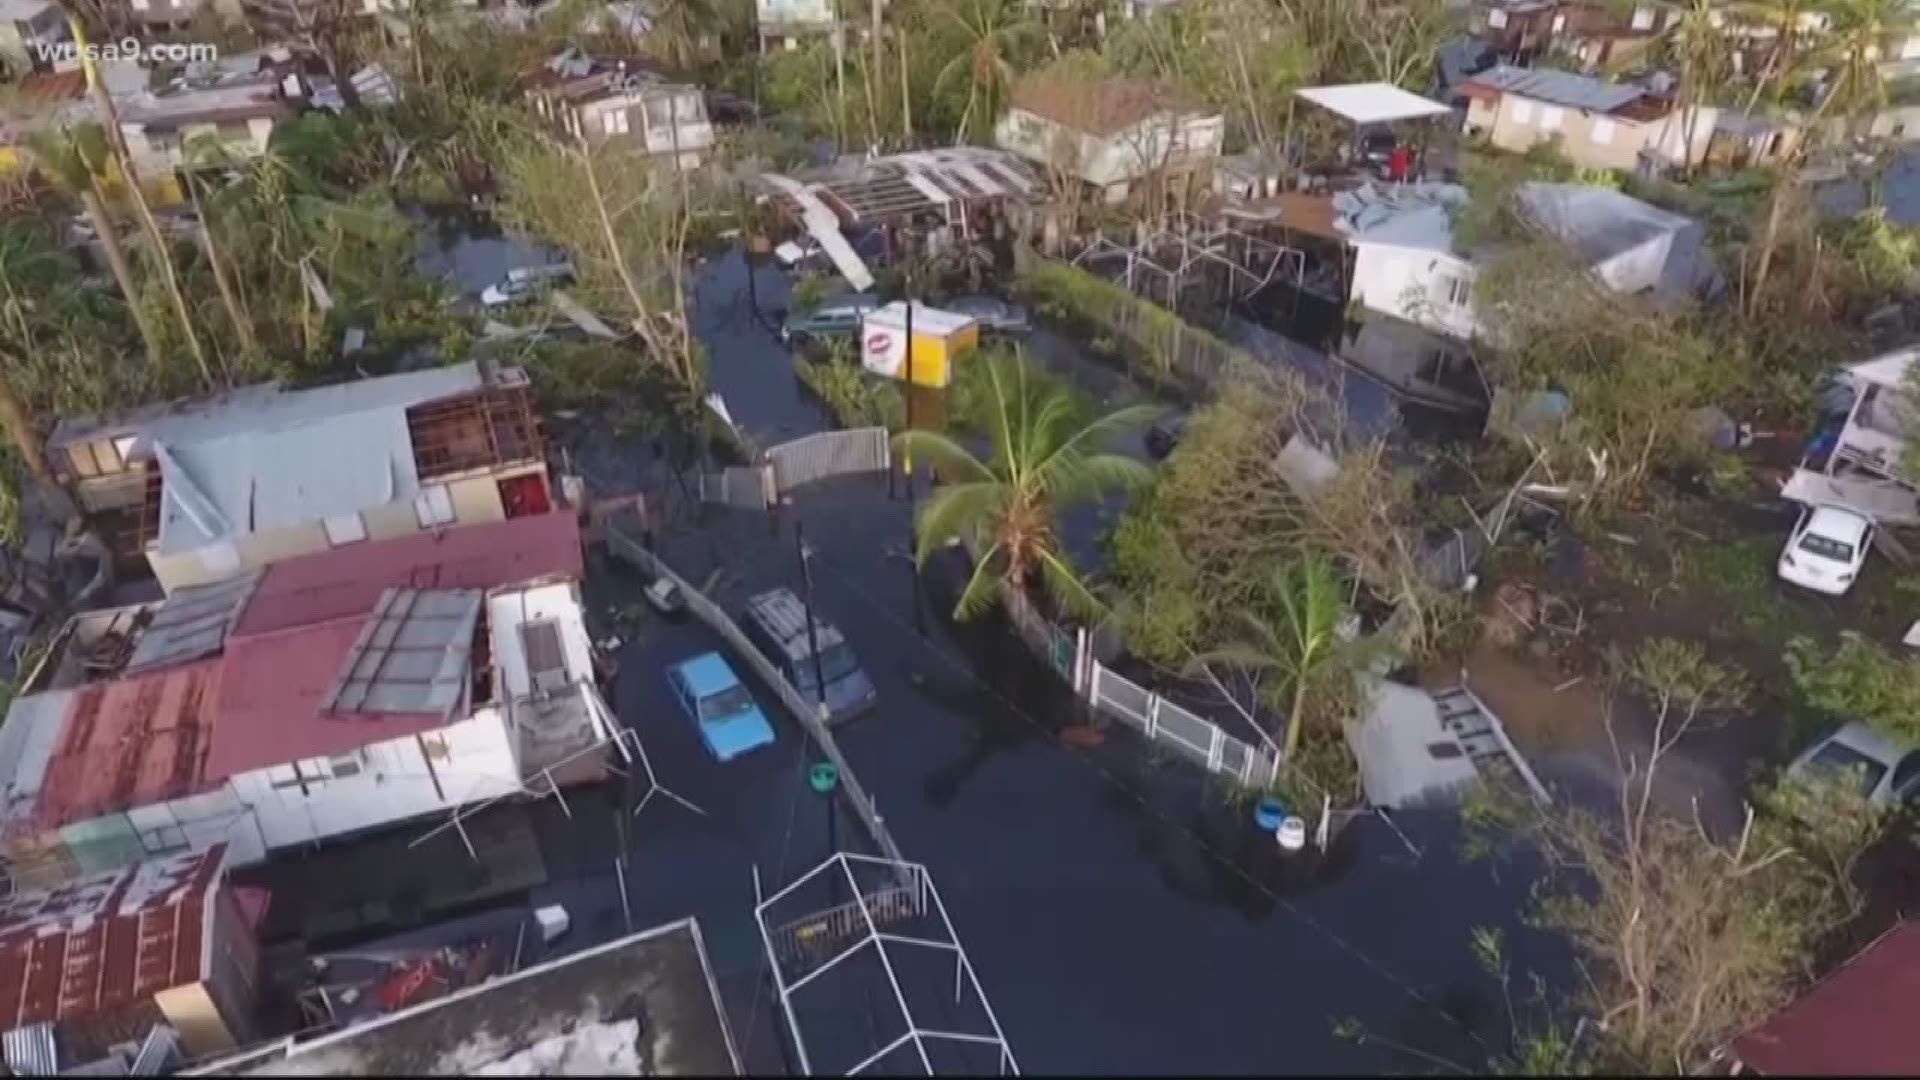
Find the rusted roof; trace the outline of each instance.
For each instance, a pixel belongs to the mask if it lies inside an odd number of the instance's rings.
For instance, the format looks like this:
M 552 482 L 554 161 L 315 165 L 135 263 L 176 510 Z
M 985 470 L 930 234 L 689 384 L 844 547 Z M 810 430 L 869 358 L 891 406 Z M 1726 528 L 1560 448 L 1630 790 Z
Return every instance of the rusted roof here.
M 1863 1076 L 1920 1074 L 1920 1034 L 1910 1022 L 1915 1001 L 1920 1001 L 1920 923 L 1908 922 L 1889 932 L 1782 1011 L 1734 1042 L 1735 1056 L 1751 1071 L 1774 1076 L 1807 1075 Z
M 209 660 L 88 685 L 73 693 L 58 742 L 49 761 L 31 824 L 40 829 L 51 829 L 133 807 L 169 801 L 203 790 L 203 767 L 210 748 L 222 673 L 220 660 Z
M 140 1003 L 160 991 L 202 980 L 212 904 L 225 864 L 227 846 L 218 843 L 205 851 L 153 860 L 41 892 L 15 894 L 0 902 L 0 1030 L 106 1013 Z
M 1142 80 L 1120 77 L 1093 79 L 1080 74 L 1049 67 L 1028 74 L 1013 87 L 1011 106 L 1069 128 L 1102 137 L 1115 135 L 1160 113 L 1189 111 L 1194 105 L 1172 89 Z

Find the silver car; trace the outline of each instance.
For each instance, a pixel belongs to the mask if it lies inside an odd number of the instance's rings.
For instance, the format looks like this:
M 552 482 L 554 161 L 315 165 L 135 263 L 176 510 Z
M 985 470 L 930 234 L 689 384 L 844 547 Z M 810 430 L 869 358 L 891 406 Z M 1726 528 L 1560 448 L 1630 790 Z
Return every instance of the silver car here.
M 1882 806 L 1909 801 L 1920 795 L 1920 752 L 1883 736 L 1862 722 L 1850 722 L 1812 746 L 1793 762 L 1785 774 L 1790 778 L 1814 777 L 1849 771 L 1858 777 L 1860 794 L 1873 806 Z
M 1028 334 L 1033 328 L 1028 311 L 1023 307 L 989 296 L 970 296 L 935 304 L 940 309 L 967 316 L 975 320 L 984 331 L 1005 334 Z

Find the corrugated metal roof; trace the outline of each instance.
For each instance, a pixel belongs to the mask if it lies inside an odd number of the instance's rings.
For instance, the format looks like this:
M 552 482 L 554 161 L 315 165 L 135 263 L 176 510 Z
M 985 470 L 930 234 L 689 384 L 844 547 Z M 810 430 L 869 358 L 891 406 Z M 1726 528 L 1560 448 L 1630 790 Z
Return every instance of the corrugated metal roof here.
M 137 806 L 169 801 L 203 790 L 203 765 L 210 743 L 222 672 L 220 660 L 203 660 L 148 673 L 83 686 L 72 695 L 31 821 L 40 828 L 55 828 Z
M 1920 1037 L 1911 1021 L 1911 1003 L 1920 999 L 1920 924 L 1908 922 L 1891 931 L 1778 1014 L 1734 1042 L 1735 1055 L 1748 1069 L 1766 1075 L 1898 1076 L 1920 1074 Z
M 1295 92 L 1298 96 L 1357 125 L 1389 123 L 1446 115 L 1452 112 L 1448 106 L 1386 83 L 1375 82 L 1305 88 Z
M 234 579 L 181 589 L 155 606 L 151 621 L 141 633 L 124 671 L 132 673 L 200 658 L 218 653 L 261 575 L 257 572 Z
M 206 975 L 202 965 L 211 909 L 206 899 L 219 887 L 227 846 L 219 843 L 205 851 L 152 860 L 41 892 L 17 894 L 0 902 L 0 1029 L 122 1010 L 144 1001 L 159 991 L 198 981 Z
M 467 525 L 321 552 L 270 565 L 234 628 L 236 636 L 253 636 L 293 626 L 370 613 L 387 588 L 485 589 L 548 575 L 583 577 L 583 559 L 578 524 L 571 510 L 562 510 L 494 523 Z
M 1531 69 L 1503 65 L 1475 76 L 1466 85 L 1477 86 L 1582 110 L 1609 113 L 1643 97 L 1646 92 L 1640 87 L 1612 83 L 1581 75 L 1547 69 Z
M 53 1076 L 59 1074 L 58 1050 L 53 1024 L 43 1021 L 12 1029 L 0 1035 L 0 1044 L 8 1070 L 16 1076 Z
M 0 833 L 35 814 L 52 754 L 59 741 L 75 690 L 61 690 L 40 693 L 14 699 L 0 728 Z

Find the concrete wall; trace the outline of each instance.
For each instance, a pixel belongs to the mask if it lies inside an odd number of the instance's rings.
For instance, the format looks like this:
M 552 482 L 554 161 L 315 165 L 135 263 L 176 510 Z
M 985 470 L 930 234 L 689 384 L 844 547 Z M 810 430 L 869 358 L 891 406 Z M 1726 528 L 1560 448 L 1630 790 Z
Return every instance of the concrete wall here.
M 1687 124 L 1678 110 L 1659 120 L 1642 123 L 1552 104 L 1505 93 L 1491 101 L 1476 99 L 1469 106 L 1467 124 L 1470 131 L 1485 135 L 1495 147 L 1519 154 L 1558 135 L 1561 149 L 1569 160 L 1583 167 L 1632 172 L 1639 169 L 1642 151 L 1655 150 L 1676 162 L 1684 158 L 1696 164 L 1706 156 L 1719 110 L 1703 107 L 1694 126 L 1691 152 L 1685 152 Z
M 207 548 L 164 554 L 149 551 L 148 561 L 162 589 L 169 594 L 180 588 L 219 580 L 279 561 L 324 550 L 330 546 L 323 523 L 316 521 L 286 528 L 243 535 L 232 542 L 239 561 L 237 568 L 226 568 L 216 556 L 210 564 Z M 504 509 L 499 493 L 500 480 L 545 472 L 544 461 L 526 464 L 446 482 L 458 525 L 496 522 L 504 519 Z M 413 495 L 360 512 L 369 543 L 422 531 Z
M 1351 296 L 1365 307 L 1463 339 L 1472 337 L 1479 325 L 1471 306 L 1471 291 L 1477 272 L 1472 265 L 1453 256 L 1432 251 L 1358 242 L 1354 242 Z M 1469 303 L 1457 305 L 1451 302 L 1453 280 L 1463 283 Z

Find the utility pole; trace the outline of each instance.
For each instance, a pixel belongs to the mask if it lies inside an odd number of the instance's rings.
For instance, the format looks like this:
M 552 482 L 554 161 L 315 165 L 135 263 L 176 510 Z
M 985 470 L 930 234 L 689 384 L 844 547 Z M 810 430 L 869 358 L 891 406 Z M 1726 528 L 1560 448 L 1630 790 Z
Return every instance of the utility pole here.
M 838 853 L 835 796 L 838 779 L 837 767 L 830 762 L 823 761 L 814 764 L 809 768 L 808 781 L 810 789 L 825 799 L 829 858 Z M 828 874 L 829 878 L 834 884 L 836 903 L 838 898 L 838 875 Z
M 802 575 L 803 603 L 805 608 L 809 650 L 816 681 L 816 702 L 823 707 L 826 702 L 823 668 L 818 644 L 817 627 L 813 609 L 810 558 L 811 553 L 804 540 L 804 526 L 802 521 L 795 519 L 796 542 Z

